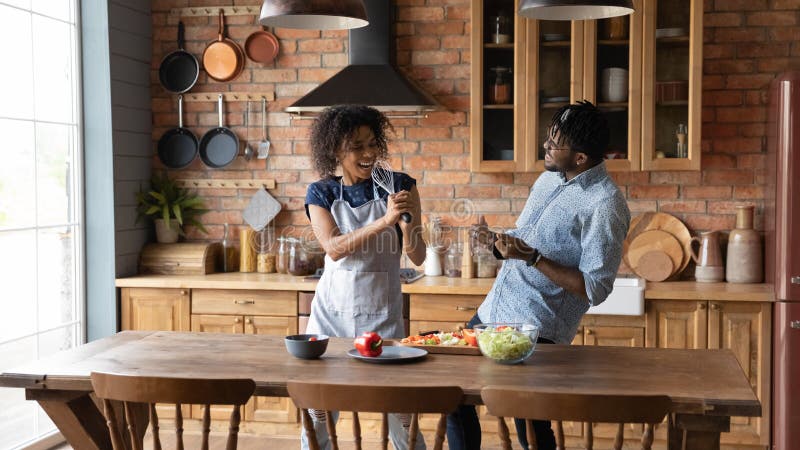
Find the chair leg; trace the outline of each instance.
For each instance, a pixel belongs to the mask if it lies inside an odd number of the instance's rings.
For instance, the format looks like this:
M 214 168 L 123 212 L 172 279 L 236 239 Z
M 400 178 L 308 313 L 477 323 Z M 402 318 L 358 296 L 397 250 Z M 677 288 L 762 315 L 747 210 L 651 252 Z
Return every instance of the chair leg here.
M 202 450 L 208 450 L 209 446 L 210 420 L 210 405 L 206 404 L 204 407 L 202 422 Z
M 617 431 L 614 442 L 614 449 L 617 450 L 621 450 L 623 445 L 624 439 L 624 428 L 625 424 L 624 423 L 620 423 L 619 422 Z
M 511 446 L 508 428 L 505 421 L 503 417 L 497 417 L 498 425 L 498 434 L 502 444 L 503 450 L 511 450 Z
M 434 444 L 434 450 L 442 450 L 445 435 L 446 427 L 446 414 L 441 414 L 437 425 Z
M 124 413 L 128 426 L 128 432 L 131 444 L 132 450 L 142 450 L 142 443 L 139 439 L 139 436 L 137 428 L 136 418 L 133 412 L 132 407 L 130 402 L 124 402 L 123 405 Z
M 536 434 L 534 429 L 532 420 L 526 420 L 526 435 L 528 443 L 528 450 L 538 450 L 538 444 Z
M 339 450 L 338 442 L 338 438 L 336 433 L 336 429 L 332 413 L 329 411 L 325 411 L 326 427 L 328 431 L 330 441 L 332 445 L 332 450 Z
M 384 450 L 388 450 L 388 416 L 387 412 L 382 414 L 381 437 L 381 448 Z
M 103 399 L 104 413 L 105 413 L 106 421 L 110 433 L 113 450 L 126 450 L 126 449 L 119 431 L 115 412 L 111 401 L 107 399 Z
M 231 414 L 228 438 L 226 450 L 236 450 L 238 443 L 238 436 L 239 428 L 241 417 L 241 405 L 234 405 L 233 410 Z
M 155 404 L 149 404 L 150 416 L 150 421 L 152 425 L 153 445 L 154 450 L 162 450 L 160 439 L 158 418 Z
M 556 424 L 555 438 L 556 442 L 556 446 L 557 450 L 565 450 L 564 436 L 563 423 L 562 421 L 557 421 Z
M 175 417 L 176 439 L 176 450 L 184 450 L 183 435 L 183 418 L 182 413 L 181 404 L 175 404 Z
M 654 439 L 654 424 L 645 424 L 644 432 L 642 436 L 641 444 L 643 450 L 650 450 Z
M 307 409 L 301 409 L 302 424 L 304 428 L 309 446 L 310 450 L 320 450 L 313 424 L 311 417 Z
M 353 414 L 353 430 L 355 449 L 360 450 L 362 449 L 362 442 L 360 422 L 358 412 L 354 411 Z
M 584 422 L 584 445 L 586 450 L 593 450 L 593 424 L 590 422 Z

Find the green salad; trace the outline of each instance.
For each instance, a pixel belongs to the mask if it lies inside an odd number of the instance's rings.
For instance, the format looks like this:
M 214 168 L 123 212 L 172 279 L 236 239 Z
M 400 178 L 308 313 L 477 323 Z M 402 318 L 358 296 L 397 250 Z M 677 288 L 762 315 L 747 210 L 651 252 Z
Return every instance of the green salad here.
M 528 334 L 518 331 L 510 326 L 501 330 L 492 330 L 488 329 L 480 333 L 477 339 L 481 350 L 487 357 L 498 360 L 514 360 L 525 357 L 533 348 L 533 344 Z

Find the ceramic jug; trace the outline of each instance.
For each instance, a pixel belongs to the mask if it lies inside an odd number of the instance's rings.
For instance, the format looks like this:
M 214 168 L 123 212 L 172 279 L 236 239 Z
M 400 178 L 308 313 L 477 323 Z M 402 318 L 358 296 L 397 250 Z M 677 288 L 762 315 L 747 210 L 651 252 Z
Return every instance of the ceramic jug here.
M 758 283 L 762 281 L 763 269 L 761 238 L 759 233 L 753 229 L 753 220 L 754 206 L 737 206 L 735 229 L 730 232 L 727 250 L 726 281 L 734 283 Z
M 698 236 L 691 238 L 691 255 L 696 264 L 695 275 L 696 281 L 701 282 L 715 282 L 724 280 L 724 269 L 719 239 L 719 231 L 711 231 L 709 232 L 703 232 Z M 696 241 L 699 245 L 699 252 L 695 251 L 694 244 Z

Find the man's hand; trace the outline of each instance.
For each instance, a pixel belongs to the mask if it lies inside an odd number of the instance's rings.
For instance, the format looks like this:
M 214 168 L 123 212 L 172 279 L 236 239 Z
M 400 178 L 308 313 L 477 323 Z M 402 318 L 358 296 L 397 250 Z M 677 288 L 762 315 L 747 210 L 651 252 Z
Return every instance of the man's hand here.
M 506 234 L 497 234 L 497 240 L 494 245 L 502 256 L 507 259 L 529 260 L 534 253 L 534 249 L 527 245 L 523 240 Z

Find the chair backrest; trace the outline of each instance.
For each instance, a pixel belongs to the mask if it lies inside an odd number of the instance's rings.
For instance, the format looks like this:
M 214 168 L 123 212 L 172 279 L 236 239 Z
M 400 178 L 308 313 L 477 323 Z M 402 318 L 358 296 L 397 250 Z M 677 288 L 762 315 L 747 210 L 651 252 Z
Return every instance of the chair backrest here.
M 181 408 L 181 404 L 198 404 L 205 405 L 202 427 L 202 448 L 207 450 L 210 427 L 210 405 L 233 405 L 233 410 L 231 416 L 226 450 L 235 450 L 237 445 L 239 425 L 241 418 L 241 406 L 247 402 L 255 390 L 255 383 L 249 379 L 200 379 L 140 376 L 93 372 L 91 378 L 95 395 L 103 401 L 104 411 L 114 450 L 142 450 L 148 415 L 152 429 L 154 450 L 161 450 L 158 422 L 155 403 L 175 403 L 176 444 L 178 449 L 183 449 L 183 422 Z M 122 413 L 117 410 L 114 402 L 122 402 Z M 128 436 L 124 435 L 127 428 Z
M 653 425 L 661 422 L 671 409 L 672 403 L 668 396 L 660 396 L 604 395 L 540 391 L 535 389 L 522 389 L 518 387 L 488 386 L 482 389 L 481 397 L 489 413 L 500 418 L 498 425 L 505 428 L 503 417 L 527 419 L 528 437 L 529 445 L 535 439 L 530 420 L 558 420 L 556 438 L 559 448 L 564 448 L 561 421 L 578 421 L 590 423 L 585 432 L 586 444 L 590 448 L 592 442 L 591 423 L 597 422 L 608 423 L 619 423 L 614 446 L 620 449 L 622 445 L 624 423 L 642 423 L 646 424 L 641 446 L 648 450 L 652 444 Z
M 418 428 L 418 413 L 436 413 L 440 415 L 433 447 L 437 450 L 442 449 L 447 414 L 454 411 L 463 400 L 463 390 L 456 386 L 391 386 L 320 383 L 301 381 L 288 381 L 287 386 L 289 394 L 297 407 L 302 410 L 303 425 L 309 438 L 309 443 L 312 450 L 317 450 L 317 444 L 309 410 L 326 411 L 328 429 L 334 448 L 338 448 L 335 427 L 330 415 L 330 411 L 353 411 L 353 432 L 357 449 L 361 449 L 361 436 L 358 412 L 368 412 L 383 413 L 383 425 L 381 429 L 381 443 L 384 449 L 388 443 L 387 413 L 411 414 L 409 430 L 409 448 L 415 448 Z

